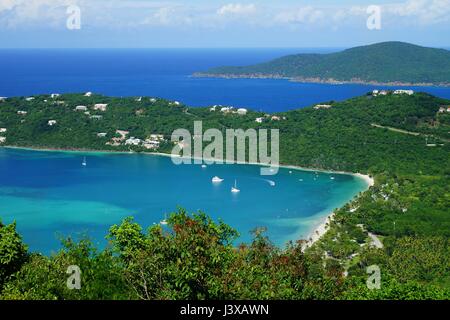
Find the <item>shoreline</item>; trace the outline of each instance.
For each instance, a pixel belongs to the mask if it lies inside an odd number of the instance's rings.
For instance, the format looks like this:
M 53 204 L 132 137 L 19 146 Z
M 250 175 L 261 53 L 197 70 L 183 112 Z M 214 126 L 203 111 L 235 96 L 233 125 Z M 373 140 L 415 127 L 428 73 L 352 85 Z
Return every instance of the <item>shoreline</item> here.
M 57 152 L 82 153 L 113 154 L 125 154 L 129 155 L 132 154 L 136 155 L 140 154 L 153 156 L 172 157 L 171 154 L 159 152 L 134 152 L 107 150 L 79 149 L 67 149 L 43 147 L 24 147 L 3 145 L 5 146 L 0 146 L 0 148 L 34 151 Z M 364 181 L 367 187 L 361 192 L 365 192 L 371 188 L 375 184 L 375 180 L 371 176 L 359 173 L 311 168 L 292 165 L 285 165 L 279 164 L 278 168 L 288 169 L 311 172 L 319 172 L 329 174 L 337 174 L 350 175 Z M 327 225 L 334 219 L 336 207 L 335 209 L 324 216 L 319 224 L 312 226 L 312 229 L 306 238 L 307 243 L 303 245 L 302 250 L 303 251 L 310 247 L 315 243 L 327 232 L 329 227 Z M 236 161 L 234 164 L 247 165 L 254 165 L 262 167 L 267 166 L 261 163 L 243 162 Z M 203 159 L 203 161 L 213 161 L 216 159 Z M 193 160 L 201 158 L 189 157 Z M 347 202 L 344 205 L 354 200 L 352 199 Z
M 450 87 L 450 83 L 412 83 L 397 81 L 399 82 L 382 82 L 374 81 L 352 80 L 341 80 L 329 79 L 313 78 L 291 77 L 276 75 L 266 74 L 268 75 L 260 74 L 211 74 L 198 72 L 191 75 L 192 77 L 197 78 L 205 78 L 228 79 L 262 79 L 287 80 L 291 82 L 318 84 L 343 85 L 349 85 L 353 84 L 356 85 L 379 86 L 396 87 L 394 86 L 407 87 L 413 86 L 418 87 L 439 87 L 446 88 Z

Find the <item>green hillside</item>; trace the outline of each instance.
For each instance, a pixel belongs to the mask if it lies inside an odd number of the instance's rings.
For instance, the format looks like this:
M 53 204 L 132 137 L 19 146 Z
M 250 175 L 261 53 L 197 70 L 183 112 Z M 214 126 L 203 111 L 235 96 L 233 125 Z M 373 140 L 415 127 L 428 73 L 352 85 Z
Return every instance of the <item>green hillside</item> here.
M 397 82 L 404 83 L 450 84 L 450 50 L 428 48 L 401 42 L 386 42 L 367 46 L 357 47 L 332 54 L 300 54 L 287 56 L 268 62 L 249 66 L 231 67 L 219 67 L 197 73 L 198 75 L 215 76 L 283 77 L 314 81 L 328 81 L 393 83 Z
M 192 129 L 194 121 L 203 120 L 203 129 L 250 128 L 278 128 L 280 132 L 280 157 L 283 164 L 370 174 L 375 178 L 375 185 L 343 207 L 335 210 L 335 216 L 324 237 L 303 253 L 304 240 L 292 243 L 285 248 L 276 248 L 264 235 L 264 229 L 255 229 L 253 242 L 236 247 L 232 245 L 237 233 L 223 222 L 215 223 L 203 214 L 189 214 L 182 210 L 170 215 L 168 228 L 173 232 L 166 232 L 158 225 L 145 230 L 130 218 L 109 230 L 110 247 L 100 251 L 88 240 L 77 243 L 67 239 L 64 249 L 50 257 L 29 253 L 15 230 L 15 224 L 3 225 L 0 221 L 0 299 L 450 299 L 450 222 L 449 155 L 450 112 L 439 111 L 442 106 L 450 106 L 450 101 L 422 93 L 410 95 L 362 96 L 340 102 L 327 102 L 331 107 L 324 109 L 307 108 L 280 113 L 277 120 L 263 113 L 250 111 L 245 115 L 212 111 L 208 108 L 192 108 L 160 99 L 113 98 L 98 95 L 64 94 L 55 100 L 48 95 L 41 95 L 28 102 L 24 97 L 9 98 L 0 103 L 0 128 L 6 128 L 4 145 L 12 146 L 134 151 L 145 151 L 141 146 L 113 146 L 104 144 L 117 136 L 116 129 L 129 130 L 129 135 L 143 139 L 152 134 L 163 134 L 166 139 L 178 128 Z M 67 266 L 76 263 L 85 271 L 82 290 L 68 290 L 65 283 Z M 380 267 L 382 274 L 381 290 L 369 290 L 366 286 L 366 267 L 374 264 Z M 94 111 L 95 103 L 108 103 L 107 111 Z M 172 144 L 162 143 L 158 152 L 170 152 Z M 73 110 L 78 105 L 87 106 L 89 114 Z M 383 245 L 380 249 L 373 246 L 374 235 Z M 57 121 L 56 125 L 48 126 L 49 118 Z M 256 117 L 265 118 L 261 124 L 255 121 Z M 98 132 L 106 133 L 104 137 L 97 137 Z M 91 115 L 103 115 L 94 120 Z

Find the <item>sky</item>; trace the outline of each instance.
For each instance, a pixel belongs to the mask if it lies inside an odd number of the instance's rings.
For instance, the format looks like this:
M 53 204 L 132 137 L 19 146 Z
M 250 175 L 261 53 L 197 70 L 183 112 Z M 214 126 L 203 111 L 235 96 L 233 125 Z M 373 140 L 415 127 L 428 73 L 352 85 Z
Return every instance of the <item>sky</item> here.
M 386 41 L 403 41 L 433 47 L 450 47 L 450 0 L 317 0 L 313 1 L 301 0 L 0 0 L 0 48 L 213 48 L 258 47 L 273 48 L 277 47 L 304 48 L 333 47 L 340 48 Z

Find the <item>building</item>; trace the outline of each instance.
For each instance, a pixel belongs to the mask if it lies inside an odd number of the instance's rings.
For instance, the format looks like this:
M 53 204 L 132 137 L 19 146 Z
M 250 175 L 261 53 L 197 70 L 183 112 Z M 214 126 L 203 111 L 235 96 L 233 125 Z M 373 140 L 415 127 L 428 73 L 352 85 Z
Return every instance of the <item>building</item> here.
M 263 123 L 264 119 L 264 117 L 259 117 L 255 119 L 255 122 L 259 123 Z
M 215 105 L 208 110 L 212 112 L 216 111 L 216 110 L 218 106 L 216 105 Z
M 150 102 L 155 103 L 157 100 L 158 99 L 152 98 L 151 97 Z
M 87 107 L 85 106 L 79 105 L 81 106 L 76 106 L 75 109 L 75 111 L 87 111 Z
M 129 133 L 129 131 L 121 130 L 116 130 L 116 134 L 119 134 L 124 140 L 125 138 Z
M 0 133 L 4 133 L 8 131 L 7 130 L 6 128 L 0 128 Z
M 93 115 L 89 117 L 91 118 L 89 119 L 100 120 L 104 117 L 101 115 Z
M 103 112 L 107 110 L 107 108 L 108 104 L 95 104 L 94 106 L 94 110 L 96 110 L 103 111 Z
M 275 121 L 279 121 L 282 119 L 278 116 L 273 116 L 272 115 L 271 120 Z
M 36 98 L 32 97 L 27 97 L 25 100 L 29 102 L 30 101 L 34 100 Z
M 439 113 L 443 113 L 446 112 L 446 108 L 444 107 L 440 107 L 438 111 Z
M 57 124 L 57 121 L 55 120 L 49 120 L 48 123 L 49 126 L 53 126 Z
M 155 141 L 159 141 L 164 140 L 164 135 L 160 134 L 151 134 L 150 137 L 151 140 Z
M 26 115 L 27 113 L 27 111 L 24 111 L 21 110 L 17 111 L 17 114 L 20 115 Z
M 91 97 L 93 93 L 91 92 L 86 92 L 84 96 L 89 97 Z
M 0 102 L 2 102 L 6 100 L 8 98 L 6 97 L 0 97 Z
M 56 98 L 60 96 L 60 94 L 54 93 L 52 95 L 51 93 L 51 98 Z
M 239 108 L 237 111 L 238 114 L 241 115 L 246 115 L 248 111 L 246 110 L 248 109 L 243 108 Z
M 395 90 L 393 94 L 396 95 L 400 95 L 404 94 L 409 95 L 413 95 L 414 93 L 414 91 L 412 90 Z
M 0 136 L 0 143 L 5 143 L 6 141 L 6 137 Z
M 97 133 L 97 137 L 104 138 L 102 137 L 106 137 L 107 133 Z
M 125 145 L 132 145 L 137 146 L 141 144 L 142 140 L 138 138 L 132 137 L 130 138 L 125 141 Z
M 222 107 L 220 111 L 224 113 L 228 113 L 232 111 L 233 107 Z
M 319 104 L 315 106 L 314 105 L 314 109 L 318 110 L 319 109 L 328 109 L 333 107 L 331 105 L 323 104 Z

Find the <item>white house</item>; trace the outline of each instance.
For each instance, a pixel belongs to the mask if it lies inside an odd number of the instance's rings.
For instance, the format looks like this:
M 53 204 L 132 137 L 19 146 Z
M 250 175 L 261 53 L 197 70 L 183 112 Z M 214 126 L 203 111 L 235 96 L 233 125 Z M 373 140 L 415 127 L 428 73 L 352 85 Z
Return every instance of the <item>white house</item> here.
M 241 115 L 246 115 L 247 113 L 247 109 L 243 108 L 239 108 L 237 111 L 238 114 Z
M 130 138 L 125 141 L 125 145 L 133 145 L 137 146 L 137 145 L 141 144 L 142 140 L 138 138 L 130 137 L 132 138 Z
M 27 97 L 25 100 L 29 102 L 30 101 L 34 100 L 36 98 L 32 97 Z
M 7 98 L 8 97 L 0 97 L 0 102 L 5 101 Z
M 51 98 L 56 98 L 60 96 L 60 94 L 54 93 L 52 93 L 51 96 Z
M 93 93 L 91 92 L 86 92 L 84 95 L 84 96 L 89 97 L 91 97 Z
M 48 123 L 49 126 L 52 126 L 58 123 L 57 122 L 56 120 L 49 120 Z
M 157 100 L 158 99 L 152 98 L 151 97 L 150 102 L 155 103 Z
M 160 134 L 151 134 L 150 137 L 151 140 L 156 141 L 164 140 L 164 135 Z
M 212 112 L 216 111 L 216 110 L 218 106 L 216 105 L 215 105 L 208 110 Z
M 85 106 L 80 105 L 75 107 L 75 111 L 87 111 L 87 107 Z
M 6 142 L 6 137 L 0 136 L 0 143 L 2 143 Z
M 412 90 L 395 90 L 393 94 L 395 95 L 399 95 L 403 94 L 412 95 L 414 94 L 414 91 Z
M 319 109 L 328 109 L 333 107 L 331 105 L 323 104 L 319 104 L 315 106 L 314 105 L 314 109 L 318 110 Z
M 228 113 L 232 111 L 233 107 L 222 107 L 220 111 L 224 113 Z
M 273 116 L 272 115 L 271 120 L 275 121 L 279 121 L 282 119 L 278 116 Z
M 254 120 L 258 123 L 263 123 L 264 119 L 264 117 L 259 117 Z
M 104 138 L 102 137 L 106 137 L 107 133 L 97 133 L 97 137 Z
M 93 115 L 89 117 L 91 118 L 89 119 L 100 120 L 104 117 L 101 115 Z
M 4 133 L 8 131 L 7 130 L 6 128 L 0 128 L 0 133 Z
M 108 104 L 95 104 L 94 106 L 94 110 L 96 110 L 103 111 L 103 112 L 107 110 L 107 108 Z
M 24 111 L 21 110 L 17 111 L 17 114 L 20 115 L 26 115 L 27 113 L 27 111 Z

